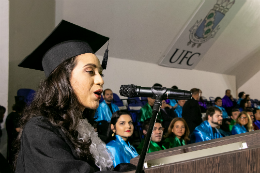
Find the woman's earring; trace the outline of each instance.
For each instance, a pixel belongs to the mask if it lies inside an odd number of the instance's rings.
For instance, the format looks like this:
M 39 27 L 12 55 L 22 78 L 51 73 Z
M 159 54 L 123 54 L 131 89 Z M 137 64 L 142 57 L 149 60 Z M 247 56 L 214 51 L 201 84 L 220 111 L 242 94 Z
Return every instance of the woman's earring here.
M 112 137 L 114 137 L 114 133 L 113 132 Z

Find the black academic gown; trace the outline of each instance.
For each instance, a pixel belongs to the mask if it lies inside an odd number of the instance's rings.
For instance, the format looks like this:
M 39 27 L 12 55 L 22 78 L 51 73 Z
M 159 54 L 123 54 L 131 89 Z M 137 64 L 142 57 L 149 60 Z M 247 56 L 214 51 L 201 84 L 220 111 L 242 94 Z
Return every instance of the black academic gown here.
M 174 119 L 176 117 L 178 117 L 174 110 L 175 110 L 174 108 L 170 109 L 171 108 L 166 108 L 164 109 L 160 109 L 161 114 L 163 121 L 164 132 L 165 134 L 168 130 L 168 128 L 173 118 Z
M 28 121 L 23 130 L 21 141 L 21 148 L 18 156 L 16 169 L 16 173 L 73 173 L 92 173 L 96 171 L 94 163 L 91 164 L 81 160 L 79 160 L 71 142 L 65 135 L 60 128 L 54 126 L 43 116 L 33 118 Z M 105 171 L 108 172 L 114 172 L 112 171 Z
M 184 104 L 183 109 L 182 116 L 185 120 L 186 121 L 190 131 L 190 135 L 192 133 L 194 129 L 202 123 L 202 117 L 200 107 L 197 100 L 196 100 L 192 97 L 193 98 L 189 100 Z

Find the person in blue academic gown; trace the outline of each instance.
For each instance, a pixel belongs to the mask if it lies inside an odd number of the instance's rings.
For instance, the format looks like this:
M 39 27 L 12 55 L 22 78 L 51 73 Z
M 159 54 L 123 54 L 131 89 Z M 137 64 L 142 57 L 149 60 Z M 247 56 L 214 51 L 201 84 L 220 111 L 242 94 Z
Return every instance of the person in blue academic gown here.
M 112 103 L 113 97 L 113 93 L 111 89 L 106 89 L 103 91 L 103 95 L 104 101 L 100 103 L 98 108 L 97 109 L 94 117 L 96 122 L 102 121 L 106 121 L 110 122 L 111 118 L 113 113 L 119 110 L 118 106 Z
M 222 107 L 222 99 L 220 97 L 216 97 L 215 100 L 215 107 L 218 107 L 222 112 L 222 118 L 224 119 L 228 118 L 228 114 L 225 109 L 225 108 Z
M 124 111 L 117 111 L 112 115 L 109 132 L 109 136 L 111 140 L 106 146 L 111 155 L 113 159 L 113 166 L 115 167 L 120 164 L 123 163 L 130 163 L 131 159 L 138 156 L 138 154 L 135 148 L 128 142 L 128 138 L 132 135 L 134 130 L 133 121 L 129 113 Z
M 178 100 L 178 106 L 174 109 L 176 110 L 174 110 L 177 115 L 177 117 L 182 118 L 182 113 L 183 105 L 185 104 L 186 100 Z
M 176 108 L 178 103 L 178 100 L 174 99 L 168 99 L 169 103 L 166 104 L 168 104 L 174 108 Z M 170 87 L 173 88 L 171 89 L 178 90 L 178 87 L 174 85 L 175 86 Z
M 251 119 L 247 112 L 244 111 L 240 113 L 236 120 L 236 125 L 233 126 L 232 131 L 231 130 L 232 135 L 244 133 L 248 132 L 253 131 L 253 127 Z
M 222 124 L 222 114 L 220 109 L 216 107 L 209 107 L 206 113 L 206 116 L 205 121 L 203 121 L 200 125 L 196 127 L 191 136 L 191 142 L 194 143 L 199 142 L 206 141 L 223 137 L 220 133 L 216 127 L 217 127 Z
M 246 111 L 246 110 L 248 106 L 248 101 L 244 99 L 242 101 L 241 99 L 239 110 L 241 111 L 239 112 L 245 111 Z
M 239 99 L 237 101 L 237 105 L 240 105 L 240 102 L 244 99 L 245 99 L 246 96 L 245 92 L 240 92 L 238 95 Z

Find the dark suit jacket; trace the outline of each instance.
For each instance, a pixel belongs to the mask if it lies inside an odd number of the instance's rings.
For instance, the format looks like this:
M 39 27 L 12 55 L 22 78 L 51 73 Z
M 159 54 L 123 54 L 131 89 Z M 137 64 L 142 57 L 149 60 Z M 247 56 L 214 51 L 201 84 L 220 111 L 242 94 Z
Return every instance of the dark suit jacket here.
M 161 115 L 163 120 L 162 124 L 163 122 L 162 126 L 165 128 L 164 132 L 165 134 L 168 130 L 168 128 L 173 118 L 174 119 L 176 116 L 177 118 L 177 115 L 174 110 L 176 109 L 171 108 L 173 109 L 166 108 L 164 109 L 160 109 Z
M 202 123 L 202 118 L 200 107 L 198 103 L 198 101 L 193 98 L 187 101 L 186 102 L 183 107 L 182 117 L 184 118 L 188 125 L 191 134 L 195 128 Z

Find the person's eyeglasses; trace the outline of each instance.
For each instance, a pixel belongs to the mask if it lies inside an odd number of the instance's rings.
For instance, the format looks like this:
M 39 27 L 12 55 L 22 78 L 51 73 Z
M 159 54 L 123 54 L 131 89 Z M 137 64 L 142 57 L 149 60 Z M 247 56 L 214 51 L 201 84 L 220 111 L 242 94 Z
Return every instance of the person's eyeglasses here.
M 248 119 L 248 117 L 239 117 L 242 119 Z
M 162 127 L 159 128 L 155 127 L 154 126 L 153 131 L 156 131 L 158 129 L 160 131 L 164 131 L 164 128 Z

